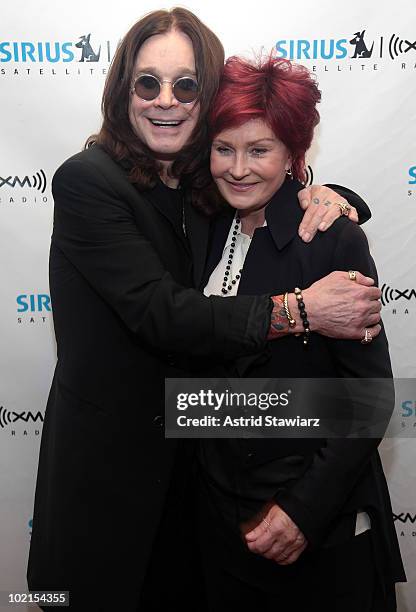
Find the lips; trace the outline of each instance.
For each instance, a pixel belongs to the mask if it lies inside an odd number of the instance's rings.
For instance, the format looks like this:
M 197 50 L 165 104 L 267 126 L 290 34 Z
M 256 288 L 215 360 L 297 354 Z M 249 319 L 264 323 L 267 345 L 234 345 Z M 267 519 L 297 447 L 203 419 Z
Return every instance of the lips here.
M 151 124 L 157 127 L 166 128 L 173 128 L 177 127 L 183 123 L 183 120 L 177 119 L 164 120 L 148 118 Z
M 246 192 L 250 190 L 255 187 L 258 183 L 235 183 L 230 181 L 226 181 L 227 185 L 232 189 L 235 191 L 240 192 Z

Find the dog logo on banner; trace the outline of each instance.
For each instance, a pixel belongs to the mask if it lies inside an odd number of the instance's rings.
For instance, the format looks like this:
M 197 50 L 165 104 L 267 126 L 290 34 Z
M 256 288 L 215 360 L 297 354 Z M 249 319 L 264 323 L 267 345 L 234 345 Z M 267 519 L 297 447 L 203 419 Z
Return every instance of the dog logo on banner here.
M 360 32 L 359 31 L 354 34 L 354 38 L 353 38 L 348 42 L 355 47 L 354 55 L 351 58 L 370 58 L 372 54 L 374 46 L 374 40 L 369 50 L 364 40 L 365 29 Z
M 80 62 L 98 62 L 100 58 L 101 48 L 101 44 L 96 54 L 91 45 L 90 41 L 91 33 L 81 36 L 79 42 L 75 44 L 75 48 L 80 48 L 82 49 Z

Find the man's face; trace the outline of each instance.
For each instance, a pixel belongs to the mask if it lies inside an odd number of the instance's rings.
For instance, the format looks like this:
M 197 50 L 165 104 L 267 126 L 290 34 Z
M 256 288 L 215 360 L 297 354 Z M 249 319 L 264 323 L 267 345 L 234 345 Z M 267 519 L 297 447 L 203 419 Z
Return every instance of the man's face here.
M 172 161 L 189 140 L 199 115 L 199 102 L 182 103 L 177 100 L 173 93 L 172 85 L 179 77 L 191 77 L 196 80 L 196 72 L 193 48 L 190 38 L 185 34 L 177 30 L 172 30 L 164 34 L 156 35 L 149 38 L 142 46 L 137 55 L 131 84 L 132 88 L 138 76 L 143 74 L 156 76 L 161 84 L 157 97 L 149 101 L 141 99 L 134 91 L 130 94 L 129 113 L 130 122 L 134 131 L 153 153 L 156 159 L 163 161 Z

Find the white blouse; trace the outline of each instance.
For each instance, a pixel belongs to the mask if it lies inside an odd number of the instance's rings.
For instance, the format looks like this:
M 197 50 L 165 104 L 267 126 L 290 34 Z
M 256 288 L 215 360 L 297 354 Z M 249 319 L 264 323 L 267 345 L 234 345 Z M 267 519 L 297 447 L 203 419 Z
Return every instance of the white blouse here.
M 236 213 L 227 238 L 223 251 L 221 259 L 212 273 L 204 290 L 204 295 L 208 296 L 213 295 L 219 295 L 224 297 L 237 295 L 240 280 L 241 276 L 239 271 L 243 269 L 245 259 L 252 240 L 250 236 L 241 232 L 241 222 L 240 222 L 236 237 L 230 272 L 229 279 L 232 288 L 224 295 L 222 292 L 226 266 L 230 257 L 230 251 L 233 235 L 235 225 Z M 267 226 L 267 222 L 264 221 L 263 227 Z M 235 277 L 240 274 L 240 278 Z M 235 281 L 233 285 L 230 281 Z

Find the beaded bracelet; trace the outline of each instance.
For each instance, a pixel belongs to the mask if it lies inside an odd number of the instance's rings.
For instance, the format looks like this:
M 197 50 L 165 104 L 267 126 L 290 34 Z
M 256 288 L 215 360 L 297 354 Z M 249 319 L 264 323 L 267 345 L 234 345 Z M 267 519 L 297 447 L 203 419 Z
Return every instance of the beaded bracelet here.
M 293 317 L 290 311 L 288 303 L 288 293 L 287 291 L 284 295 L 283 302 L 284 310 L 289 323 L 289 328 L 294 328 L 296 325 L 296 321 Z
M 300 315 L 304 329 L 303 339 L 303 343 L 305 346 L 308 344 L 310 332 L 310 325 L 308 320 L 304 302 L 302 292 L 300 288 L 296 287 L 294 291 Z

